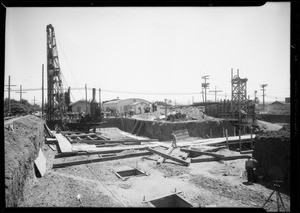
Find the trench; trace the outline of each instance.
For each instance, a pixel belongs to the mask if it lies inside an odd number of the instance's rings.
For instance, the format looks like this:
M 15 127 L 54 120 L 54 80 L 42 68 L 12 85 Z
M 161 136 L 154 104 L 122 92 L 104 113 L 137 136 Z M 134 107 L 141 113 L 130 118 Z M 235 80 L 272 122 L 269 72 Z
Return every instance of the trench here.
M 33 181 L 37 178 L 36 173 L 34 166 L 34 161 L 38 156 L 39 151 L 44 145 L 44 133 L 43 120 L 33 115 L 16 118 L 14 121 L 10 121 L 13 125 L 13 129 L 4 129 L 5 141 L 5 207 L 17 207 L 22 203 L 24 199 L 23 195 L 24 191 L 26 185 Z
M 152 139 L 157 139 L 160 141 L 167 141 L 171 140 L 171 135 L 173 131 L 178 130 L 187 129 L 190 137 L 194 137 L 207 138 L 211 136 L 214 138 L 219 137 L 225 137 L 224 132 L 226 128 L 229 136 L 234 136 L 234 121 L 228 120 L 222 120 L 196 121 L 170 122 L 166 122 L 146 120 L 129 118 L 105 118 L 106 124 L 101 126 L 102 128 L 109 127 L 116 127 L 123 131 L 139 136 L 148 137 Z

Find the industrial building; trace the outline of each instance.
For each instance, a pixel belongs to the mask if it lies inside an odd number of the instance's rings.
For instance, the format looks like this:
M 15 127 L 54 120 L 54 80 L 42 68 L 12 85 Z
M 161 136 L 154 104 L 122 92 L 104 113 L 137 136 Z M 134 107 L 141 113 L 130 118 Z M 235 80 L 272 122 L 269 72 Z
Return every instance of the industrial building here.
M 110 101 L 104 102 L 103 103 L 103 110 L 106 111 L 111 111 L 111 110 L 121 114 L 127 112 L 125 113 L 129 113 L 131 108 L 133 110 L 134 114 L 140 114 L 145 112 L 144 108 L 147 106 L 148 106 L 152 103 L 144 99 L 136 98 L 130 98 L 128 99 L 122 99 L 124 100 L 119 99 L 115 99 Z
M 77 113 L 81 111 L 82 109 L 82 111 L 87 113 L 88 115 L 90 112 L 90 102 L 87 101 L 83 99 L 82 99 L 80 100 L 79 100 L 75 102 L 70 104 L 71 110 L 73 112 L 77 112 Z

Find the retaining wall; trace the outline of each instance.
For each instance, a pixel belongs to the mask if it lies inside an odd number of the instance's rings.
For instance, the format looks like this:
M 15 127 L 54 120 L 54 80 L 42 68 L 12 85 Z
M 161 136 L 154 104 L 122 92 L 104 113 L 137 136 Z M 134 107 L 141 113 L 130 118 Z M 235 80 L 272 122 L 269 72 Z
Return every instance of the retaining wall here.
M 191 137 L 196 137 L 207 138 L 206 134 L 210 136 L 210 130 L 211 128 L 213 137 L 223 137 L 223 128 L 227 129 L 229 137 L 233 135 L 233 122 L 226 120 L 217 120 L 195 121 L 174 122 L 162 121 L 154 121 L 138 119 L 128 118 L 107 118 L 103 120 L 107 122 L 107 124 L 102 126 L 103 128 L 108 127 L 116 127 L 123 131 L 136 134 L 139 136 L 143 136 L 147 137 L 161 141 L 166 141 L 171 140 L 172 131 L 184 129 L 187 129 Z

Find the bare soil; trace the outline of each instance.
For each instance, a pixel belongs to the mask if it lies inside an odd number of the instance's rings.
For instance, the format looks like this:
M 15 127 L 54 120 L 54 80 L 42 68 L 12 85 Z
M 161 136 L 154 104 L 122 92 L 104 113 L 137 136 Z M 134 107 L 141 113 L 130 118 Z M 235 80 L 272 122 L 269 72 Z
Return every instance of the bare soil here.
M 143 200 L 147 201 L 161 196 L 170 194 L 176 191 L 184 191 L 181 195 L 196 207 L 214 206 L 217 207 L 249 207 L 260 208 L 273 190 L 268 188 L 259 183 L 255 183 L 252 185 L 245 185 L 246 177 L 244 173 L 244 159 L 221 162 L 210 162 L 194 163 L 187 167 L 183 166 L 178 163 L 167 159 L 163 164 L 157 166 L 156 161 L 160 156 L 155 155 L 88 164 L 57 169 L 51 169 L 51 164 L 58 159 L 54 159 L 55 152 L 46 146 L 45 154 L 48 160 L 48 169 L 45 176 L 37 179 L 35 183 L 31 185 L 27 185 L 24 192 L 24 201 L 21 206 L 68 207 L 77 207 L 81 206 L 90 207 L 148 207 L 149 203 L 142 203 Z M 139 169 L 146 172 L 149 176 L 132 177 L 124 181 L 114 175 L 118 168 L 126 166 Z M 265 208 L 269 211 L 277 211 L 276 198 L 274 194 Z M 285 206 L 289 210 L 290 202 L 290 198 L 287 194 L 282 194 Z M 110 128 L 102 131 L 111 137 L 114 135 L 114 128 Z M 233 151 L 225 150 L 221 150 L 216 153 L 229 154 Z M 178 156 L 181 153 L 177 150 L 173 154 Z M 82 203 L 76 198 L 80 195 Z

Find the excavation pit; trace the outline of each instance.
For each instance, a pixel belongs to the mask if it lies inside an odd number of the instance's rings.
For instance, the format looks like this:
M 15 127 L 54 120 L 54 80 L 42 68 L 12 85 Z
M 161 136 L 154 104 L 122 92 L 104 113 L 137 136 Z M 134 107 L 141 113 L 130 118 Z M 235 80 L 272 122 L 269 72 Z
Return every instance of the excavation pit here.
M 194 206 L 176 194 L 172 194 L 170 195 L 159 198 L 148 201 L 148 203 L 149 203 L 155 207 L 175 207 L 190 208 Z
M 125 170 L 120 170 L 114 173 L 121 179 L 124 180 L 126 180 L 131 177 L 137 177 L 144 176 L 148 175 L 144 172 L 140 170 L 133 168 L 128 168 Z

